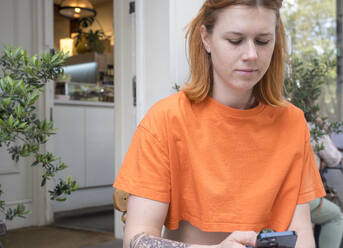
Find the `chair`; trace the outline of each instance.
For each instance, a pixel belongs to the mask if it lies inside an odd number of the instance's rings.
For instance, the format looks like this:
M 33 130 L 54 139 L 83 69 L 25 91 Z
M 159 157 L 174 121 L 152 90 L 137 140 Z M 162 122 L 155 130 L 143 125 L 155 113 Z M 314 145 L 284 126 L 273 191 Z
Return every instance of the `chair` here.
M 113 205 L 117 211 L 123 212 L 122 213 L 121 219 L 124 224 L 126 223 L 127 213 L 127 202 L 129 194 L 129 193 L 126 192 L 118 189 L 114 189 L 113 196 Z

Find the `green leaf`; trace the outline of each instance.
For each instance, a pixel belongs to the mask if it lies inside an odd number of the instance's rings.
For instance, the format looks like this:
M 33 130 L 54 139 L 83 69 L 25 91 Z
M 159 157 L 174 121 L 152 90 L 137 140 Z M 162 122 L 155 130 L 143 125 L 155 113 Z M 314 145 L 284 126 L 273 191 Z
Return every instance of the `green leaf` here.
M 66 201 L 66 197 L 58 197 L 60 198 L 56 198 L 56 202 L 57 201 L 61 202 Z
M 39 98 L 39 94 L 38 91 L 35 91 L 29 98 L 29 105 L 33 105 L 37 100 Z
M 33 156 L 35 159 L 31 166 L 40 166 L 44 171 L 42 178 L 41 185 L 44 186 L 48 180 L 54 179 L 56 172 L 60 171 L 68 167 L 67 166 L 51 153 L 39 153 L 41 145 L 47 142 L 49 136 L 54 134 L 57 129 L 53 129 L 53 123 L 38 119 L 35 109 L 35 104 L 44 90 L 43 86 L 51 80 L 63 75 L 63 69 L 61 65 L 68 56 L 58 51 L 53 57 L 48 53 L 41 53 L 39 60 L 37 56 L 28 57 L 26 51 L 20 48 L 14 48 L 7 46 L 2 52 L 0 56 L 0 70 L 4 73 L 0 75 L 0 147 L 5 145 L 12 159 L 18 161 L 20 157 Z M 51 199 L 65 200 L 67 195 L 76 190 L 76 181 L 69 177 L 65 181 L 61 180 L 56 186 L 55 189 L 49 192 Z M 24 205 L 19 205 L 14 209 L 6 209 L 6 219 L 13 219 L 15 216 L 24 217 L 31 212 L 26 210 Z M 5 202 L 0 199 L 0 209 L 5 212 Z M 56 167 L 56 160 L 60 161 Z M 20 139 L 20 145 L 17 144 Z
M 68 175 L 66 178 L 66 183 L 69 184 L 73 181 L 71 180 L 73 180 L 71 175 Z
M 4 109 L 8 108 L 11 102 L 11 98 L 3 98 L 1 101 L 1 103 Z
M 26 122 L 21 123 L 18 127 L 18 128 L 23 129 L 27 127 L 28 123 Z
M 11 114 L 8 120 L 8 124 L 10 128 L 13 127 L 14 122 L 14 118 L 12 114 Z

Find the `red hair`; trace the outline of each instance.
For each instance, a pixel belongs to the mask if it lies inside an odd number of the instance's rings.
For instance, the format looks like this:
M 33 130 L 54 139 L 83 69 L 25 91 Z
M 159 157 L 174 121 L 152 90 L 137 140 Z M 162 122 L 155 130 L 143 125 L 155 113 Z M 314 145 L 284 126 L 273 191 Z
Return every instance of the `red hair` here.
M 189 25 L 186 34 L 186 39 L 188 37 L 190 66 L 190 79 L 183 88 L 184 91 L 190 100 L 196 102 L 201 102 L 210 94 L 213 83 L 212 59 L 205 49 L 201 38 L 200 29 L 203 24 L 206 28 L 208 33 L 212 32 L 218 16 L 221 10 L 233 5 L 243 5 L 257 7 L 263 7 L 274 10 L 277 18 L 276 33 L 276 41 L 270 65 L 267 71 L 261 80 L 254 86 L 253 93 L 257 101 L 261 102 L 268 105 L 276 106 L 280 106 L 284 105 L 283 95 L 284 83 L 284 72 L 286 53 L 286 43 L 284 27 L 280 15 L 279 10 L 282 5 L 282 0 L 206 0 L 196 16 Z

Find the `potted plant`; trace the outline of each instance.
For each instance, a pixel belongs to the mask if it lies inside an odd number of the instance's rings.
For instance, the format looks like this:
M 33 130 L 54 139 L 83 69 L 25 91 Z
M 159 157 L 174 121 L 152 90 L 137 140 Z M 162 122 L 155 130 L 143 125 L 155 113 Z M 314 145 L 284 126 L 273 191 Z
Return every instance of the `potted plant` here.
M 54 80 L 63 74 L 62 64 L 67 56 L 61 52 L 53 53 L 42 53 L 39 58 L 37 56 L 29 57 L 24 49 L 7 47 L 0 54 L 0 147 L 6 148 L 13 160 L 18 162 L 20 158 L 29 157 L 33 159 L 31 166 L 40 166 L 44 171 L 41 181 L 41 186 L 45 186 L 47 181 L 55 178 L 57 172 L 67 168 L 67 165 L 51 153 L 42 151 L 41 146 L 47 142 L 49 137 L 55 134 L 54 123 L 45 120 L 41 120 L 37 117 L 36 110 L 36 104 L 43 90 L 44 85 L 50 80 Z M 49 190 L 49 195 L 51 200 L 64 201 L 67 195 L 76 190 L 78 186 L 75 180 L 69 176 L 65 179 L 59 179 L 53 189 Z M 17 216 L 23 218 L 29 213 L 23 204 L 18 204 L 15 209 L 5 208 L 5 200 L 0 200 L 0 213 L 5 214 L 5 219 L 10 220 Z M 0 185 L 0 198 L 3 192 Z
M 89 17 L 87 18 L 83 18 L 79 21 L 79 25 L 80 27 L 77 31 L 75 46 L 77 53 L 96 52 L 100 54 L 104 53 L 105 47 L 105 43 L 108 39 L 102 30 L 89 30 L 88 32 L 84 31 L 84 29 L 90 27 L 93 23 L 95 21 L 94 17 Z
M 322 87 L 327 79 L 328 73 L 336 68 L 336 58 L 331 54 L 323 54 L 320 56 L 307 56 L 305 52 L 300 54 L 292 54 L 289 59 L 288 70 L 285 81 L 285 86 L 287 94 L 287 99 L 295 105 L 304 111 L 307 122 L 314 123 L 310 131 L 311 137 L 315 142 L 314 152 L 318 152 L 324 148 L 319 141 L 322 136 L 326 134 L 330 135 L 334 132 L 341 132 L 342 122 L 333 121 L 326 117 L 321 115 L 320 110 L 320 106 L 318 102 L 322 92 Z

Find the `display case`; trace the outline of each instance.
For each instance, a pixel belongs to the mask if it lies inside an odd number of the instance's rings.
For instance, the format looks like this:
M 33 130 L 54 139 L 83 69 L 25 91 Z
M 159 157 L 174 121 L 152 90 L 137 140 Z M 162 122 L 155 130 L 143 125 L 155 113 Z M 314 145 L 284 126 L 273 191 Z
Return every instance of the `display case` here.
M 110 55 L 106 54 L 88 53 L 68 57 L 63 67 L 66 77 L 62 80 L 56 80 L 55 85 L 55 99 L 92 102 L 105 102 L 114 103 L 114 85 L 113 87 L 114 76 L 113 63 Z
M 84 83 L 76 82 L 56 81 L 55 84 L 55 99 L 70 100 L 82 101 L 101 102 L 109 102 L 114 103 L 114 89 L 113 85 L 109 85 L 97 83 L 98 84 Z

